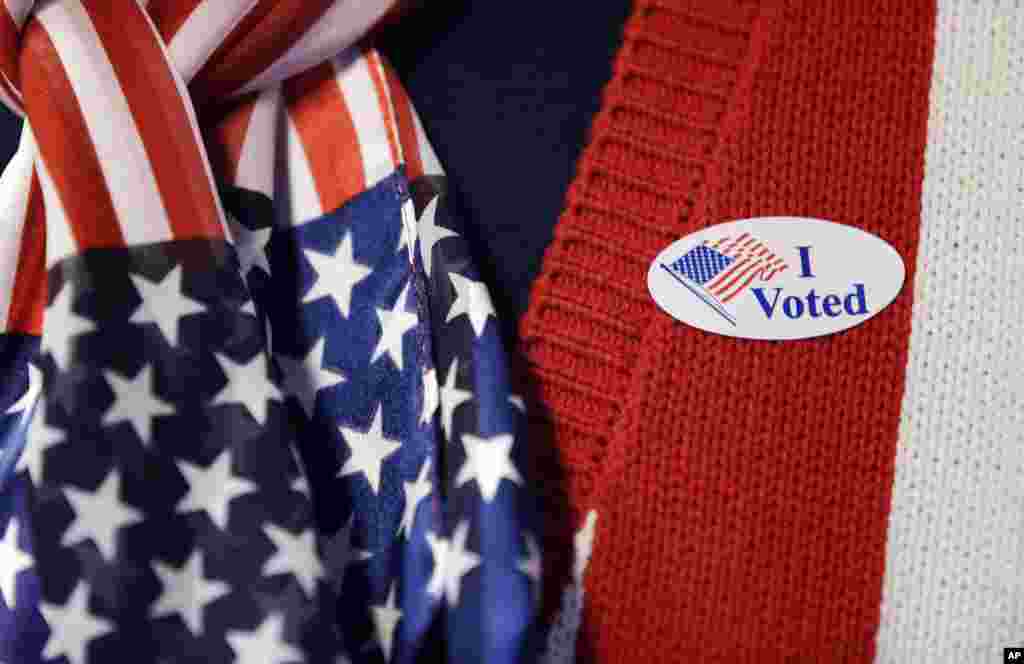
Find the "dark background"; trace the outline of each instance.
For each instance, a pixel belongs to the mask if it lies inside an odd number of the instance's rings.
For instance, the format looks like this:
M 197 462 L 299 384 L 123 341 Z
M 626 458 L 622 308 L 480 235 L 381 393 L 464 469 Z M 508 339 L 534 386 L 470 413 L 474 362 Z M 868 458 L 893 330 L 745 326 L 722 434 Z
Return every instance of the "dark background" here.
M 620 43 L 622 26 L 631 6 L 627 0 L 604 0 L 588 3 L 523 0 L 514 3 L 491 0 L 428 0 L 381 33 L 381 50 L 389 57 L 404 82 L 449 178 L 453 203 L 473 233 L 469 239 L 479 267 L 490 288 L 508 342 L 514 342 L 515 327 L 528 302 L 529 291 L 557 219 L 592 117 L 600 104 L 600 91 L 611 75 L 611 60 Z M 0 163 L 6 164 L 15 151 L 20 133 L 20 121 L 0 106 Z

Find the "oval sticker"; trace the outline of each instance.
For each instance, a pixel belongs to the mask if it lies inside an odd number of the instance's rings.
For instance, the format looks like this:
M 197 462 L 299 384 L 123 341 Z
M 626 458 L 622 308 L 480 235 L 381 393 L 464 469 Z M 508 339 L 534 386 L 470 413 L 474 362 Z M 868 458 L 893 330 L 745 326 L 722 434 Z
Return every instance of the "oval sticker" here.
M 897 297 L 905 279 L 905 266 L 898 252 L 884 240 L 857 228 L 818 219 L 790 217 L 762 217 L 724 223 L 710 227 L 674 242 L 657 256 L 648 271 L 648 288 L 654 300 L 666 313 L 691 326 L 722 335 L 752 339 L 789 340 L 823 336 L 854 327 L 879 313 Z

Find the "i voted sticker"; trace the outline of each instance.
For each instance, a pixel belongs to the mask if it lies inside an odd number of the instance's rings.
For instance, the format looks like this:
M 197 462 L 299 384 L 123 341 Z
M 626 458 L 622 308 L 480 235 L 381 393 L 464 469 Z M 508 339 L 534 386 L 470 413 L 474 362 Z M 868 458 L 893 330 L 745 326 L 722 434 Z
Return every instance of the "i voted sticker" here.
M 905 278 L 905 266 L 898 252 L 883 239 L 853 227 L 818 219 L 791 217 L 762 217 L 719 224 L 680 239 L 658 254 L 648 273 L 648 288 L 654 300 L 666 313 L 691 326 L 717 334 L 750 339 L 788 340 L 818 337 L 849 329 L 877 315 L 897 297 Z

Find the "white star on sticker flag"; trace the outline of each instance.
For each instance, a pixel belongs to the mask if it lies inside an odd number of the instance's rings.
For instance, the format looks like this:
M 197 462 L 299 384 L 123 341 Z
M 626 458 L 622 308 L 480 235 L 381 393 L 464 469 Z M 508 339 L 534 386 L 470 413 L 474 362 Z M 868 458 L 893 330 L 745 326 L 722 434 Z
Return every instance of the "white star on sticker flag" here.
M 104 414 L 102 421 L 104 425 L 111 425 L 126 419 L 130 422 L 142 442 L 143 446 L 148 446 L 151 439 L 153 418 L 163 415 L 171 415 L 175 412 L 173 407 L 156 396 L 153 380 L 153 366 L 145 366 L 132 379 L 126 379 L 112 371 L 105 371 L 104 376 L 115 394 L 115 399 L 109 411 Z
M 374 605 L 370 607 L 379 644 L 385 656 L 385 661 L 391 661 L 391 655 L 396 627 L 402 616 L 402 611 L 397 608 L 395 597 L 395 586 L 393 582 L 384 605 Z
M 227 384 L 214 397 L 210 404 L 212 406 L 233 403 L 241 403 L 259 425 L 265 425 L 270 401 L 280 397 L 280 393 L 269 377 L 263 353 L 257 353 L 249 362 L 242 364 L 235 362 L 225 355 L 214 353 L 215 358 L 227 377 Z
M 122 502 L 119 497 L 120 487 L 120 477 L 117 470 L 113 469 L 94 492 L 85 491 L 69 486 L 65 487 L 64 492 L 75 513 L 74 519 L 61 538 L 61 545 L 72 546 L 81 541 L 92 539 L 106 561 L 112 561 L 115 556 L 117 530 L 121 528 L 143 520 L 142 512 Z
M 461 315 L 466 315 L 469 319 L 475 334 L 479 338 L 483 333 L 488 317 L 496 315 L 487 290 L 482 282 L 474 281 L 460 274 L 452 272 L 448 275 L 456 293 L 456 298 L 448 312 L 446 319 L 446 324 Z
M 430 422 L 439 405 L 439 389 L 436 370 L 433 367 L 429 370 L 424 370 L 422 374 L 423 396 L 423 407 L 420 420 L 420 424 L 425 424 Z
M 19 573 L 32 567 L 34 563 L 34 557 L 22 549 L 18 544 L 19 524 L 16 518 L 12 516 L 8 523 L 4 536 L 0 543 L 0 591 L 8 608 L 13 609 L 17 607 L 16 596 L 16 580 Z
M 420 242 L 420 249 L 426 276 L 429 280 L 432 276 L 432 253 L 435 246 L 442 240 L 449 237 L 458 237 L 458 234 L 445 227 L 437 225 L 435 222 L 439 196 L 435 196 L 426 206 L 420 218 L 417 231 Z
M 281 614 L 276 613 L 269 616 L 254 630 L 229 630 L 225 638 L 237 656 L 235 660 L 238 664 L 284 664 L 288 662 L 305 662 L 306 658 L 300 650 L 284 641 L 284 620 Z
M 66 283 L 45 312 L 46 324 L 43 331 L 41 341 L 41 350 L 51 354 L 58 369 L 62 371 L 67 370 L 68 366 L 69 355 L 75 338 L 82 334 L 94 331 L 96 327 L 89 319 L 73 312 L 73 286 Z
M 314 597 L 317 579 L 323 576 L 323 568 L 315 547 L 315 532 L 310 529 L 296 535 L 273 524 L 266 524 L 263 529 L 276 547 L 276 553 L 266 561 L 262 569 L 262 574 L 269 577 L 278 574 L 292 574 L 309 597 Z
M 405 311 L 410 284 L 407 282 L 396 302 L 394 308 L 390 311 L 383 309 L 377 308 L 377 316 L 382 330 L 380 338 L 371 358 L 371 364 L 386 352 L 400 371 L 403 367 L 403 341 L 405 333 L 414 328 L 418 321 L 417 314 Z
M 339 473 L 338 478 L 361 472 L 365 475 L 374 493 L 378 493 L 382 466 L 385 459 L 399 449 L 402 445 L 399 441 L 387 438 L 382 433 L 382 408 L 379 404 L 368 432 L 364 432 L 354 429 L 338 426 L 351 454 Z
M 469 527 L 468 522 L 462 522 L 457 525 L 451 541 L 427 532 L 427 538 L 434 562 L 434 568 L 428 582 L 427 593 L 435 597 L 444 594 L 450 606 L 457 605 L 463 576 L 480 564 L 480 557 L 465 548 Z
M 64 605 L 55 605 L 44 601 L 40 602 L 39 609 L 50 628 L 50 633 L 42 654 L 43 659 L 51 659 L 64 655 L 71 664 L 84 664 L 86 660 L 86 650 L 89 643 L 98 637 L 112 631 L 114 627 L 111 621 L 97 617 L 88 610 L 88 590 L 84 581 L 79 581 Z
M 305 255 L 312 265 L 317 275 L 317 279 L 310 290 L 303 298 L 304 304 L 323 297 L 331 297 L 344 317 L 349 318 L 353 290 L 355 286 L 369 276 L 373 270 L 369 266 L 355 261 L 353 252 L 352 233 L 348 232 L 333 255 L 326 255 L 313 250 L 305 250 Z
M 485 502 L 489 503 L 495 498 L 501 479 L 507 479 L 518 484 L 522 484 L 522 479 L 511 460 L 510 453 L 515 438 L 510 434 L 502 434 L 487 438 L 483 438 L 464 433 L 461 438 L 467 456 L 455 480 L 455 486 L 459 487 L 475 479 Z
M 472 392 L 458 388 L 456 384 L 458 372 L 458 357 L 452 360 L 447 373 L 444 384 L 440 387 L 440 402 L 442 413 L 442 428 L 447 439 L 451 441 L 451 432 L 454 413 L 457 407 L 472 398 Z
M 174 347 L 178 345 L 178 326 L 181 318 L 204 311 L 206 307 L 201 303 L 186 296 L 182 288 L 183 271 L 180 265 L 174 268 L 158 283 L 136 275 L 129 275 L 143 301 L 129 320 L 134 323 L 155 323 L 170 345 Z
M 282 355 L 277 355 L 276 358 L 283 374 L 284 388 L 285 392 L 296 397 L 308 417 L 312 418 L 318 391 L 343 383 L 347 380 L 340 370 L 324 368 L 323 363 L 325 344 L 325 337 L 320 337 L 303 360 L 298 360 Z
M 202 553 L 196 550 L 180 568 L 175 568 L 159 561 L 153 563 L 154 570 L 160 579 L 163 589 L 151 610 L 153 617 L 159 617 L 179 613 L 184 623 L 193 635 L 201 636 L 203 632 L 203 611 L 205 606 L 230 592 L 230 585 L 225 582 L 211 579 L 204 574 L 204 564 Z
M 429 458 L 424 461 L 418 476 L 414 482 L 404 482 L 405 504 L 402 518 L 395 537 L 402 535 L 403 530 L 407 533 L 407 537 L 411 537 L 412 528 L 419 503 L 431 493 L 432 485 L 429 479 L 429 474 L 431 462 Z
M 251 268 L 259 265 L 269 276 L 271 272 L 265 251 L 265 247 L 269 241 L 273 228 L 264 228 L 256 230 L 251 230 L 239 221 L 231 214 L 227 213 L 228 223 L 240 265 L 241 276 L 246 276 Z
M 224 450 L 209 467 L 203 468 L 184 461 L 175 462 L 186 478 L 190 490 L 179 502 L 177 508 L 178 512 L 199 511 L 206 511 L 213 522 L 220 530 L 227 530 L 229 503 L 238 496 L 257 490 L 257 486 L 252 481 L 235 475 L 231 469 L 231 450 Z

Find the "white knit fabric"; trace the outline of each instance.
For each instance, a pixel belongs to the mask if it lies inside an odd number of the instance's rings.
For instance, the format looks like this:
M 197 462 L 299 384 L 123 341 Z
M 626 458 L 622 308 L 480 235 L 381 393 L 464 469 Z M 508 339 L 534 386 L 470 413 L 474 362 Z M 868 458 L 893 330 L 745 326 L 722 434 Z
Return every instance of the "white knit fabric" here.
M 877 639 L 877 661 L 898 664 L 930 663 L 985 664 L 1002 661 L 1003 647 L 1024 645 L 1024 44 L 1024 3 L 998 0 L 939 0 L 923 195 L 922 222 L 914 288 L 913 324 L 890 522 L 880 630 Z
M 574 540 L 574 555 L 573 578 L 563 592 L 563 602 L 548 633 L 547 646 L 540 664 L 574 664 L 576 660 L 576 645 L 584 607 L 584 576 L 592 552 L 597 518 L 597 511 L 591 510 L 586 516 L 584 524 L 576 534 Z

